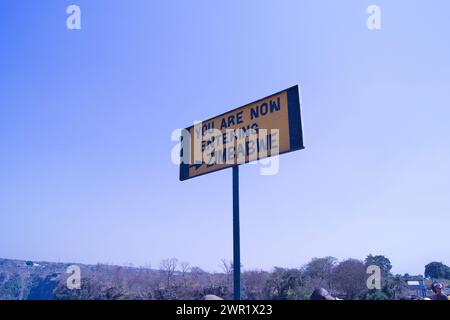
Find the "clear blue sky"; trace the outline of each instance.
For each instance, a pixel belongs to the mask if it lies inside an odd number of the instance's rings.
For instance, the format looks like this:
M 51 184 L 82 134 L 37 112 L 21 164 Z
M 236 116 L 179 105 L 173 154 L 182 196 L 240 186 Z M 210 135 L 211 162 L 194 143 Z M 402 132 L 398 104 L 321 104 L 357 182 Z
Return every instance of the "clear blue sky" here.
M 396 273 L 423 273 L 423 265 L 434 260 L 450 264 L 449 240 L 450 210 L 450 18 L 449 0 L 388 1 L 384 0 L 223 1 L 70 0 L 33 1 L 2 0 L 0 8 L 0 257 L 23 259 L 92 263 L 96 262 L 158 266 L 162 259 L 173 256 L 208 270 L 218 270 L 221 258 L 232 259 L 231 169 L 179 183 L 177 166 L 171 163 L 172 130 L 221 113 L 296 84 L 301 85 L 306 150 L 281 156 L 279 175 L 261 177 L 258 166 L 241 167 L 241 258 L 245 268 L 269 269 L 274 266 L 299 267 L 313 257 L 364 258 L 368 254 L 383 254 L 391 259 Z M 66 7 L 78 3 L 82 12 L 82 30 L 69 31 L 66 27 Z M 382 11 L 382 31 L 369 31 L 366 26 L 368 4 L 378 4 Z

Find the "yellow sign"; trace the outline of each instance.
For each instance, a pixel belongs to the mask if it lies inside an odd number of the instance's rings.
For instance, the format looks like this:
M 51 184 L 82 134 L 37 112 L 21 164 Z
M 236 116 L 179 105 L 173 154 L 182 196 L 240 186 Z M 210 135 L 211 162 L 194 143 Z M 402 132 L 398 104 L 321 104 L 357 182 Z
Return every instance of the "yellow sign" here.
M 303 149 L 303 140 L 300 104 L 298 85 L 290 88 L 197 124 L 184 130 L 182 136 L 182 146 L 180 172 L 180 181 L 233 166 L 292 151 Z

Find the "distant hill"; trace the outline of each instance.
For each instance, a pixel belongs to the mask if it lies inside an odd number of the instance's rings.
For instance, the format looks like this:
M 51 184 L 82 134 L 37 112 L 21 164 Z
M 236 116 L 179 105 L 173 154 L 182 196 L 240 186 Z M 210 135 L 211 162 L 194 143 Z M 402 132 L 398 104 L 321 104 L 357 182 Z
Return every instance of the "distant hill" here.
M 67 279 L 70 274 L 66 273 L 67 268 L 75 263 L 59 263 L 35 261 L 28 261 L 5 259 L 0 258 L 0 300 L 37 300 L 68 299 L 73 298 L 71 292 L 76 296 L 76 291 L 82 291 L 84 290 L 68 290 L 66 285 Z M 95 265 L 75 264 L 80 267 L 82 282 L 88 285 L 92 285 L 96 279 L 105 280 L 105 286 L 108 291 L 117 286 L 115 280 L 120 280 L 121 277 L 133 279 L 144 274 L 148 275 L 151 273 L 159 275 L 160 272 L 149 269 L 125 267 L 99 264 Z M 93 298 L 102 298 L 102 296 L 88 296 L 88 295 L 82 298 L 88 299 Z M 99 293 L 104 289 L 97 282 Z M 95 294 L 91 291 L 87 294 Z M 120 282 L 125 282 L 123 278 Z M 109 298 L 106 294 L 104 298 Z

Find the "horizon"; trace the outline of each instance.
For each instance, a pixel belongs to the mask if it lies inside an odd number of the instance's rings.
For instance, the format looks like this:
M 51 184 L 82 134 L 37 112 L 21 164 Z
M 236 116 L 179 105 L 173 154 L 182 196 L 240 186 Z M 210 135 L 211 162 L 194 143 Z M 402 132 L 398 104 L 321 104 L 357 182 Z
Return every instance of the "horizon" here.
M 33 259 L 21 259 L 0 257 L 0 260 L 16 261 L 25 262 L 30 261 L 34 263 L 62 264 L 67 265 L 90 266 L 102 265 L 114 267 L 119 267 L 137 269 L 143 269 L 157 271 L 162 271 L 161 266 L 161 261 L 157 264 L 150 263 L 142 265 L 138 265 L 128 262 L 123 263 L 101 262 L 91 262 L 69 261 L 52 261 Z M 275 265 L 269 269 L 255 268 L 251 268 L 249 269 L 244 266 L 241 267 L 242 272 L 256 271 L 273 272 L 275 268 L 292 269 L 300 270 L 306 266 L 312 259 L 321 258 L 327 258 L 325 257 L 313 257 L 311 260 L 304 263 L 299 266 L 293 267 L 287 267 L 279 265 Z M 177 259 L 177 267 L 174 272 L 179 272 L 180 263 L 189 263 L 189 268 L 199 268 L 208 273 L 215 274 L 213 273 L 222 274 L 225 272 L 221 268 L 221 260 L 218 264 L 218 269 L 205 269 L 197 265 L 192 265 L 187 261 L 182 261 L 174 257 L 168 258 L 169 259 L 173 258 Z M 409 273 L 401 273 L 390 272 L 394 275 L 399 275 L 403 276 L 407 274 L 410 276 L 421 276 L 425 277 L 424 272 L 415 274 Z M 337 264 L 349 259 L 354 259 L 360 261 L 365 262 L 365 258 L 361 259 L 350 257 L 342 260 L 338 259 Z M 431 261 L 428 263 L 434 262 L 443 263 L 440 261 Z M 226 260 L 228 264 L 233 262 Z M 192 271 L 189 269 L 188 273 Z M 392 265 L 392 266 L 394 270 L 394 265 Z M 425 265 L 424 270 L 425 272 Z

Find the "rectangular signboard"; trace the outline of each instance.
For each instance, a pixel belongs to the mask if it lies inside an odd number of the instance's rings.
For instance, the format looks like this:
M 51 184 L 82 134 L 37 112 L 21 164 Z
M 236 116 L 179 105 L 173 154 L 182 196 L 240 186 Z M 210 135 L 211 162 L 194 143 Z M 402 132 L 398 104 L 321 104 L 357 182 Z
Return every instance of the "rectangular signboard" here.
M 293 151 L 304 149 L 299 90 L 297 85 L 254 102 L 194 125 L 183 130 L 181 141 L 181 153 L 180 176 L 181 181 L 237 165 Z

